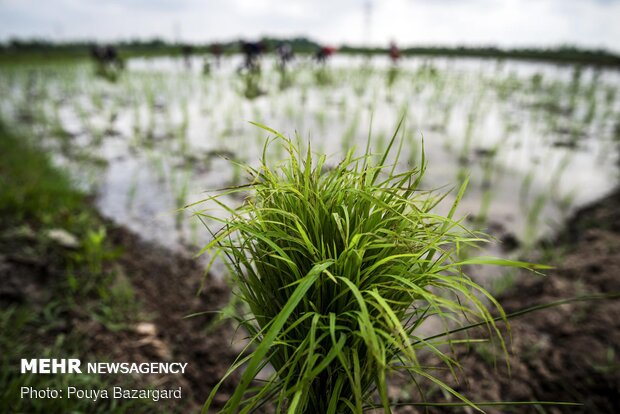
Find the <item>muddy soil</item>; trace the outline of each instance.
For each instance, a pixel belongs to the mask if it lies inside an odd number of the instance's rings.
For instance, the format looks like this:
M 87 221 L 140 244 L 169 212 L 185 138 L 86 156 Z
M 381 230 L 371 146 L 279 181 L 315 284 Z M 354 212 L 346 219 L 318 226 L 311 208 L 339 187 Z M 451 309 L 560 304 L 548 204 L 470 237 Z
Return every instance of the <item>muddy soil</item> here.
M 230 323 L 213 324 L 215 313 L 228 303 L 230 290 L 224 282 L 205 275 L 204 270 L 194 258 L 173 254 L 169 250 L 143 241 L 138 236 L 119 227 L 113 229 L 111 236 L 115 244 L 125 247 L 126 251 L 118 263 L 130 279 L 143 309 L 152 316 L 151 320 L 157 340 L 151 346 L 152 356 L 139 349 L 134 358 L 149 361 L 166 359 L 188 363 L 188 369 L 180 381 L 178 376 L 170 380 L 179 382 L 193 406 L 202 406 L 212 389 L 225 374 L 240 350 L 241 342 Z M 223 386 L 214 406 L 219 407 L 233 390 L 233 380 Z M 114 358 L 120 360 L 126 359 L 127 348 L 116 347 Z M 189 316 L 200 312 L 211 312 L 203 315 Z
M 485 408 L 489 413 L 620 413 L 620 301 L 617 297 L 576 302 L 534 312 L 512 320 L 511 324 L 513 340 L 509 359 L 511 374 L 499 355 L 491 355 L 478 349 L 459 350 L 457 358 L 462 363 L 467 382 L 449 382 L 474 401 L 557 401 L 580 402 L 581 406 L 532 406 Z M 510 291 L 499 298 L 506 311 L 512 312 L 532 306 L 584 295 L 607 295 L 620 292 L 620 190 L 606 198 L 579 211 L 570 221 L 562 234 L 542 248 L 550 248 L 561 255 L 553 261 L 556 268 L 543 277 L 523 274 Z M 442 408 L 430 412 L 474 412 L 470 409 Z M 401 413 L 425 412 L 418 408 L 400 408 Z M 493 364 L 493 356 L 499 356 L 497 364 Z
M 185 375 L 143 375 L 135 377 L 136 385 L 144 387 L 173 388 L 181 386 L 183 390 L 183 407 L 169 407 L 176 412 L 198 412 L 213 387 L 224 375 L 239 351 L 239 340 L 233 341 L 234 331 L 229 323 L 213 324 L 214 314 L 210 313 L 194 317 L 186 317 L 196 313 L 219 310 L 228 302 L 230 289 L 222 282 L 206 277 L 203 269 L 194 258 L 183 256 L 142 240 L 135 234 L 107 222 L 107 236 L 114 248 L 123 250 L 118 258 L 106 264 L 105 272 L 130 281 L 139 310 L 138 320 L 119 329 L 111 328 L 93 317 L 91 303 L 100 300 L 96 297 L 81 300 L 79 305 L 62 311 L 54 320 L 54 325 L 43 332 L 32 332 L 27 339 L 51 347 L 59 335 L 70 337 L 80 344 L 79 357 L 86 361 L 148 362 L 169 361 L 188 362 Z M 66 278 L 67 270 L 62 258 L 67 252 L 65 248 L 54 243 L 42 242 L 35 229 L 15 233 L 15 224 L 2 220 L 0 226 L 0 271 L 0 305 L 5 306 L 24 304 L 35 312 L 44 312 L 63 292 L 58 289 Z M 234 380 L 224 386 L 214 405 L 218 407 L 226 400 L 234 384 Z

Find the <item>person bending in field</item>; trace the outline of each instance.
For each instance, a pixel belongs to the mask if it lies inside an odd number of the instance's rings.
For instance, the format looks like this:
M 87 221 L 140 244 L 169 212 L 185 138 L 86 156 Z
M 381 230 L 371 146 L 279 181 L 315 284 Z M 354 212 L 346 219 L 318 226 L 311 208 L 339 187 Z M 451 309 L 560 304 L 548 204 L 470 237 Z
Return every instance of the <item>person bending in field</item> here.
M 91 48 L 91 56 L 99 66 L 104 67 L 113 67 L 117 69 L 121 69 L 123 67 L 123 63 L 119 55 L 117 50 L 114 46 L 108 45 L 103 46 L 101 45 L 93 45 Z
M 223 48 L 219 43 L 215 43 L 210 46 L 210 51 L 211 53 L 214 57 L 216 66 L 219 67 L 221 61 L 221 57 L 223 53 Z
M 124 63 L 115 47 L 110 45 L 105 46 L 95 45 L 90 48 L 91 56 L 95 62 L 95 74 L 109 81 L 114 82 L 117 80 L 124 67 Z
M 334 47 L 324 46 L 318 49 L 314 56 L 315 60 L 319 63 L 324 64 L 327 60 L 330 57 L 334 54 L 336 50 Z
M 183 57 L 184 63 L 187 69 L 191 69 L 191 58 L 194 52 L 194 47 L 190 45 L 183 45 L 181 48 L 181 52 Z
M 276 48 L 276 53 L 278 57 L 279 67 L 280 65 L 280 70 L 284 72 L 288 63 L 293 60 L 294 56 L 293 48 L 290 43 L 286 42 L 281 42 Z
M 392 62 L 392 64 L 397 64 L 400 59 L 401 55 L 401 54 L 400 50 L 394 41 L 393 40 L 390 44 L 389 53 L 390 58 Z
M 251 42 L 241 41 L 241 51 L 244 56 L 244 61 L 243 68 L 247 69 L 251 71 L 259 71 L 259 58 L 264 50 L 264 45 L 260 42 Z

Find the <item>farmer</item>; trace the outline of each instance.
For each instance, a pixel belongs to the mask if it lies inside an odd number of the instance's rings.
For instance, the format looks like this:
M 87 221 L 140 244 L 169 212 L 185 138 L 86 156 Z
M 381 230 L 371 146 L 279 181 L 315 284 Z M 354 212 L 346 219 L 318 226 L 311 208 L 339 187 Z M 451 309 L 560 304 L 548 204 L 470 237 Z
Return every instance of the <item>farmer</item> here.
M 260 42 L 251 42 L 241 41 L 240 47 L 242 52 L 244 56 L 244 62 L 243 67 L 249 70 L 254 71 L 259 69 L 258 60 L 260 56 L 264 50 L 264 45 Z
M 123 63 L 119 55 L 117 50 L 114 46 L 110 45 L 93 45 L 90 51 L 92 57 L 100 67 L 104 69 L 111 68 L 122 69 Z
M 321 46 L 317 51 L 314 56 L 315 60 L 319 63 L 324 64 L 328 58 L 332 56 L 335 52 L 336 48 L 328 46 Z
M 393 40 L 390 44 L 389 53 L 390 58 L 393 64 L 397 64 L 401 56 L 401 54 L 400 50 L 394 41 Z
M 193 46 L 189 45 L 183 45 L 181 48 L 181 52 L 183 57 L 186 68 L 189 69 L 191 68 L 191 57 L 194 51 L 194 50 Z
M 223 53 L 223 49 L 221 45 L 218 43 L 213 43 L 210 47 L 210 51 L 213 56 L 214 56 L 216 65 L 218 68 L 220 65 L 221 57 Z
M 294 54 L 293 49 L 290 43 L 286 42 L 280 42 L 276 48 L 276 53 L 278 57 L 279 64 L 282 71 L 285 71 L 287 64 L 294 58 Z

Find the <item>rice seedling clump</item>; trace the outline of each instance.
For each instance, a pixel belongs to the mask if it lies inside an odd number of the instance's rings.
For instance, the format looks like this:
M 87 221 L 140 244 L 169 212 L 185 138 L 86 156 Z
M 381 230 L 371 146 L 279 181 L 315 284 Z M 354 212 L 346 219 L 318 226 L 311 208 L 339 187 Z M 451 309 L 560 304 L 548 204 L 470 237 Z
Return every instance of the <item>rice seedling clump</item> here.
M 384 154 L 372 155 L 367 147 L 364 155 L 356 156 L 352 149 L 336 167 L 327 168 L 325 155 L 313 156 L 311 150 L 303 151 L 290 140 L 270 129 L 265 128 L 276 136 L 276 144 L 284 145 L 288 153 L 285 161 L 271 166 L 266 155 L 272 144 L 266 144 L 260 167 L 245 167 L 252 177 L 251 194 L 240 206 L 232 207 L 221 201 L 220 195 L 240 191 L 246 192 L 249 187 L 233 188 L 206 200 L 226 209 L 230 217 L 223 219 L 205 209 L 201 215 L 222 224 L 204 250 L 224 255 L 236 292 L 249 311 L 238 319 L 250 336 L 250 343 L 226 375 L 243 367 L 240 383 L 224 407 L 223 412 L 248 412 L 268 402 L 279 412 L 302 413 L 359 413 L 377 403 L 387 412 L 391 412 L 386 379 L 395 371 L 406 372 L 413 380 L 425 378 L 457 397 L 466 405 L 474 404 L 438 379 L 417 361 L 422 350 L 433 352 L 452 370 L 458 364 L 449 357 L 450 332 L 466 324 L 478 323 L 487 326 L 491 335 L 503 347 L 503 338 L 487 305 L 495 308 L 496 314 L 503 315 L 501 307 L 485 290 L 462 272 L 462 266 L 469 263 L 522 264 L 487 258 L 459 260 L 457 253 L 465 246 L 484 240 L 481 236 L 468 231 L 452 218 L 454 209 L 464 190 L 464 184 L 448 217 L 432 213 L 441 198 L 420 189 L 425 160 L 421 168 L 400 172 L 396 168 L 400 149 L 395 133 Z M 439 322 L 440 333 L 424 339 L 418 328 L 431 317 Z M 274 372 L 266 381 L 254 382 L 258 373 L 269 364 Z M 217 391 L 216 387 L 204 406 L 206 413 Z

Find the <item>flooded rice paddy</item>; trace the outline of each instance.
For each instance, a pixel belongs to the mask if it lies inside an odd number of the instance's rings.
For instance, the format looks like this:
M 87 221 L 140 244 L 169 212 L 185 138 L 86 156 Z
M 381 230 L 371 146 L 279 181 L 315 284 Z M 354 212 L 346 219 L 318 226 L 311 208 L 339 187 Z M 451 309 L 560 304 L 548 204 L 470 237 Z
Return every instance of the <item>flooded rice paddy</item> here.
M 58 163 L 67 167 L 79 185 L 94 192 L 100 212 L 146 238 L 176 249 L 195 252 L 208 240 L 208 233 L 189 211 L 176 211 L 180 207 L 208 196 L 209 191 L 248 182 L 244 172 L 235 162 L 257 163 L 269 133 L 248 122 L 261 123 L 329 155 L 329 163 L 336 164 L 350 147 L 363 151 L 370 130 L 372 150 L 380 153 L 387 145 L 401 117 L 406 121 L 400 132 L 405 141 L 398 169 L 419 165 L 423 145 L 428 166 L 423 188 L 452 193 L 440 207 L 447 210 L 461 182 L 469 175 L 471 184 L 457 212 L 468 217 L 471 226 L 483 229 L 504 242 L 492 253 L 506 255 L 527 248 L 540 238 L 552 234 L 575 208 L 599 198 L 616 186 L 619 178 L 618 160 L 620 149 L 620 72 L 578 66 L 487 60 L 407 58 L 394 67 L 386 59 L 338 56 L 323 66 L 300 57 L 283 74 L 274 60 L 263 58 L 260 75 L 240 74 L 241 57 L 224 58 L 219 64 L 196 57 L 189 62 L 173 58 L 131 59 L 115 82 L 97 76 L 91 63 L 22 65 L 0 69 L 1 116 L 16 127 L 27 129 Z M 285 153 L 274 146 L 268 156 L 275 161 Z

